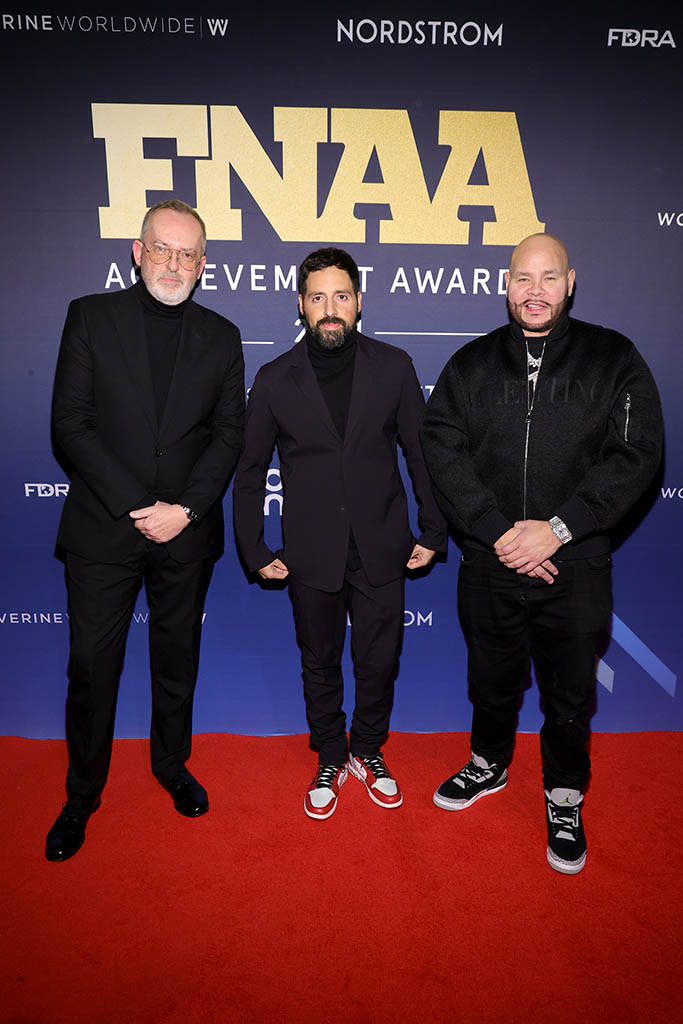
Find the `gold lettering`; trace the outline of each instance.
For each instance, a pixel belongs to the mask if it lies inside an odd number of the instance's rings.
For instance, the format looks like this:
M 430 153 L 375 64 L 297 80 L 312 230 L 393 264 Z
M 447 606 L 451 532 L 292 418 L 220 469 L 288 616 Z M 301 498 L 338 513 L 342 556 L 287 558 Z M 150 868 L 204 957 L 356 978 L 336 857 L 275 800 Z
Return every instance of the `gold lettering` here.
M 438 143 L 451 146 L 451 152 L 432 204 L 431 236 L 428 240 L 433 244 L 468 244 L 469 222 L 458 220 L 459 205 L 485 205 L 494 207 L 497 220 L 483 223 L 483 244 L 512 246 L 531 233 L 543 232 L 544 226 L 537 218 L 516 117 L 512 112 L 441 111 Z M 473 185 L 467 184 L 481 149 L 488 177 L 489 185 Z
M 178 156 L 208 156 L 208 139 L 206 109 L 203 105 L 93 103 L 92 107 L 93 137 L 104 138 L 109 190 L 109 206 L 99 208 L 101 238 L 136 238 L 148 207 L 146 190 L 173 190 L 172 160 L 144 158 L 143 138 L 176 138 Z
M 459 219 L 460 206 L 493 206 L 496 220 L 484 222 L 482 244 L 513 246 L 522 238 L 545 227 L 537 217 L 516 117 L 514 112 L 440 111 L 438 143 L 451 151 L 434 196 L 431 201 L 407 110 L 336 108 L 331 109 L 329 143 L 341 143 L 344 148 L 320 217 L 318 213 L 317 146 L 328 142 L 328 110 L 320 107 L 275 107 L 273 111 L 273 142 L 281 144 L 281 171 L 276 166 L 236 106 L 211 106 L 211 158 L 208 147 L 207 108 L 199 105 L 159 104 L 92 104 L 94 138 L 104 138 L 109 190 L 109 206 L 99 208 L 101 237 L 135 237 L 147 207 L 147 191 L 173 191 L 173 160 L 144 158 L 144 138 L 175 138 L 178 155 L 199 157 L 196 163 L 196 201 L 211 239 L 241 240 L 244 234 L 243 211 L 232 206 L 229 170 L 233 169 L 282 241 L 358 243 L 366 241 L 366 219 L 354 215 L 356 204 L 382 204 L 392 211 L 379 225 L 379 242 L 387 244 L 469 244 L 469 222 Z M 481 151 L 489 183 L 468 184 Z M 374 151 L 381 171 L 381 181 L 364 181 Z M 459 282 L 450 281 L 448 290 L 459 287 Z
M 235 171 L 281 239 L 287 241 L 324 240 L 317 218 L 317 144 L 327 141 L 327 108 L 274 107 L 274 141 L 282 143 L 282 174 L 276 169 L 237 106 L 211 106 L 212 159 L 196 165 L 197 206 L 206 222 L 208 238 L 238 240 L 243 238 L 242 211 L 232 208 L 230 186 L 230 166 Z
M 345 242 L 365 242 L 365 222 L 354 217 L 354 204 L 390 204 L 392 220 L 381 223 L 379 242 L 403 243 L 411 241 L 419 244 L 423 219 L 429 215 L 430 201 L 407 110 L 341 109 L 331 110 L 331 142 L 343 143 L 345 147 L 321 218 L 325 228 L 323 235 Z M 375 148 L 383 179 L 380 183 L 362 181 Z

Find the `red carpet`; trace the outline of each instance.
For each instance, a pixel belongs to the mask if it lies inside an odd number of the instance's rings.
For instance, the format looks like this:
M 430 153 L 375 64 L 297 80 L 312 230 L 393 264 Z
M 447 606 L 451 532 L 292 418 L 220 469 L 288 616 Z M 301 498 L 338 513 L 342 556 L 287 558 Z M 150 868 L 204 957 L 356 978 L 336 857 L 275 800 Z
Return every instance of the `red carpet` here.
M 342 790 L 337 813 L 326 822 L 308 821 L 301 805 L 316 763 L 303 736 L 265 739 L 220 735 L 196 736 L 191 768 L 210 790 L 211 812 L 199 820 L 182 819 L 149 773 L 145 741 L 118 740 L 102 807 L 91 819 L 84 848 L 68 863 L 50 864 L 43 859 L 44 837 L 61 804 L 66 747 L 62 742 L 0 739 L 4 823 L 0 1009 L 1 1024 L 253 1024 L 382 1024 L 466 1021 L 474 1023 L 674 1022 L 681 1014 L 681 782 L 683 738 L 679 732 L 594 736 L 594 777 L 583 812 L 589 847 L 587 867 L 578 877 L 561 876 L 548 867 L 537 736 L 520 735 L 508 788 L 460 813 L 441 812 L 431 804 L 432 790 L 467 758 L 466 736 L 393 734 L 384 751 L 404 790 L 405 806 L 388 812 L 373 805 L 361 784 L 351 778 Z

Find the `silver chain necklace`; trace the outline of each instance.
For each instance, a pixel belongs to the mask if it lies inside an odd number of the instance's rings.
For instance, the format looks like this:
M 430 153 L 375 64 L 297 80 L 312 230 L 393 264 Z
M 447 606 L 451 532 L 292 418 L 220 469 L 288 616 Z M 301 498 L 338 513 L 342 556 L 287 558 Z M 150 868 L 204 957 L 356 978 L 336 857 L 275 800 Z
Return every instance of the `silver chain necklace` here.
M 545 350 L 547 338 L 544 338 L 542 349 L 539 357 L 533 357 L 529 351 L 527 338 L 525 336 L 525 344 L 527 359 L 528 387 L 527 388 L 527 415 L 530 416 L 534 406 L 536 391 L 536 386 Z

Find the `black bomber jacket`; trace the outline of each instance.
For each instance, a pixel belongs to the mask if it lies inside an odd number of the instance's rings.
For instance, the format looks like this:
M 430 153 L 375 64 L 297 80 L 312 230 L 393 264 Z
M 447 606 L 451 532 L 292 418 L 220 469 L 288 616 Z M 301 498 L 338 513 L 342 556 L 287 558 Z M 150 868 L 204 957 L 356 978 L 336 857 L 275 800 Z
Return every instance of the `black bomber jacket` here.
M 609 551 L 608 530 L 617 523 L 647 487 L 660 463 L 662 443 L 662 414 L 657 389 L 649 369 L 631 341 L 617 332 L 563 316 L 547 337 L 533 404 L 528 397 L 526 345 L 522 329 L 513 322 L 461 347 L 446 364 L 427 404 L 421 436 L 424 454 L 438 502 L 451 525 L 468 542 L 489 547 L 518 520 L 561 518 L 573 534 L 573 541 L 563 546 L 553 558 L 595 555 Z

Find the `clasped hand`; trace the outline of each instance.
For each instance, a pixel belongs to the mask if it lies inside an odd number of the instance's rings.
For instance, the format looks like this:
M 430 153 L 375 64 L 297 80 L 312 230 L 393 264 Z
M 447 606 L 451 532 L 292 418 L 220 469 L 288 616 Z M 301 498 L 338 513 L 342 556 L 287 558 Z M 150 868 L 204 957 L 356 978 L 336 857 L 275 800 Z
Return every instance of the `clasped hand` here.
M 551 584 L 558 571 L 550 559 L 562 544 L 553 532 L 549 522 L 545 520 L 525 520 L 517 522 L 495 542 L 494 548 L 502 564 L 519 573 L 542 579 Z
M 178 504 L 171 504 L 161 501 L 156 501 L 154 505 L 132 511 L 128 514 L 135 522 L 135 527 L 148 539 L 156 543 L 166 543 L 178 536 L 187 525 L 189 521 L 182 507 Z

